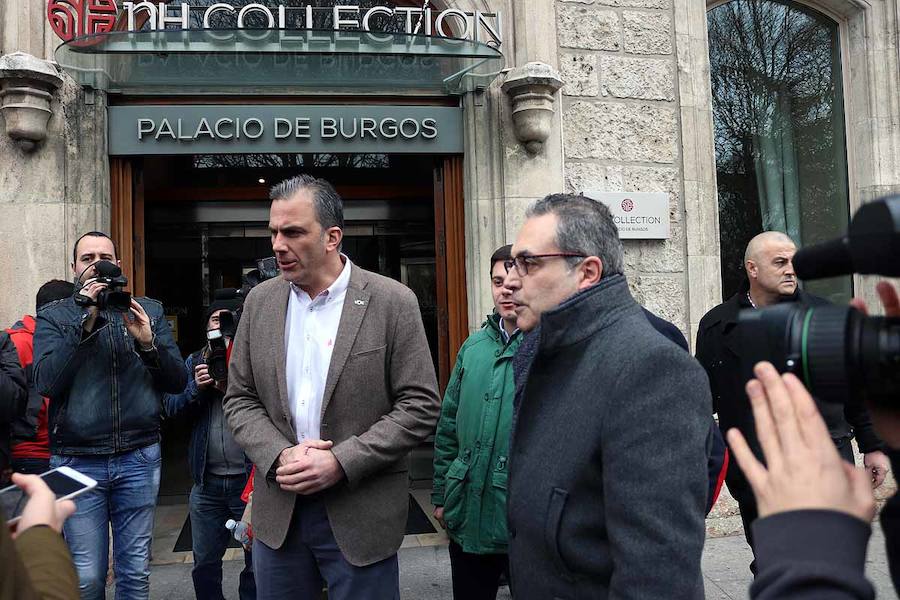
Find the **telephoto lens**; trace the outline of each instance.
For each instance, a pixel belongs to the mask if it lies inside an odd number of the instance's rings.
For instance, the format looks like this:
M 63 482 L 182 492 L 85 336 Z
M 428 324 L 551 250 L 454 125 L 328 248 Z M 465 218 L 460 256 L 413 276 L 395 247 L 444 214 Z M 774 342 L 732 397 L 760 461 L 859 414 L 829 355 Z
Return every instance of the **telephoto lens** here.
M 801 379 L 814 397 L 823 402 L 843 403 L 849 401 L 867 401 L 877 404 L 896 403 L 900 395 L 900 318 L 870 317 L 849 306 L 826 305 L 813 307 L 786 303 L 759 310 L 742 310 L 739 316 L 742 343 L 748 351 L 744 372 L 748 380 L 752 375 L 752 366 L 762 360 L 771 361 L 780 372 L 791 372 Z

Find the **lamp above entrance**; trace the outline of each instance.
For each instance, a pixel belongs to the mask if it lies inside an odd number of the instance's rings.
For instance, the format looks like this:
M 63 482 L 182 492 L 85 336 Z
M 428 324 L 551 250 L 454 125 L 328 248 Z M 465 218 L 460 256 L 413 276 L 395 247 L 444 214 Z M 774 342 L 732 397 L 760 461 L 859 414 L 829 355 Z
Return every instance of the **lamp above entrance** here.
M 552 120 L 555 110 L 556 93 L 564 84 L 556 70 L 549 65 L 538 62 L 530 62 L 509 72 L 501 88 L 510 98 L 513 114 L 513 121 L 517 139 L 523 144 L 529 154 L 535 155 L 541 152 L 544 143 L 548 138 L 552 129 Z
M 46 138 L 48 121 L 52 115 L 51 102 L 54 93 L 62 82 L 54 67 L 45 61 L 21 52 L 17 52 L 0 57 L 0 110 L 4 118 L 6 134 L 25 152 L 32 152 L 41 141 Z

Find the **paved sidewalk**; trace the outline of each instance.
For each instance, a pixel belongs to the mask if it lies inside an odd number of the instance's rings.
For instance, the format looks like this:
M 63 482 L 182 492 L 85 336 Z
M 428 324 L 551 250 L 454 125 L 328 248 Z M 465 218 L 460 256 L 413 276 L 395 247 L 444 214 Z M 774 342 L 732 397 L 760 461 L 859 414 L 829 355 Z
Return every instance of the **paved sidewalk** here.
M 750 574 L 747 568 L 751 555 L 742 535 L 707 539 L 703 560 L 706 596 L 710 600 L 734 600 L 747 598 L 747 592 L 750 582 Z M 449 559 L 446 546 L 442 545 L 407 547 L 400 550 L 401 596 L 404 600 L 452 600 Z M 151 578 L 151 597 L 155 599 L 176 600 L 188 600 L 193 598 L 190 570 L 191 564 L 181 563 L 153 566 Z M 868 576 L 877 589 L 879 599 L 896 599 L 889 577 L 883 539 L 877 524 L 870 544 L 867 565 Z M 237 600 L 237 577 L 242 564 L 238 561 L 225 562 L 225 597 L 229 600 Z M 511 598 L 505 588 L 497 598 L 505 600 Z
M 429 489 L 414 489 L 410 491 L 437 532 L 405 536 L 399 555 L 400 563 L 401 596 L 403 600 L 452 600 L 450 569 L 446 535 L 431 515 Z M 188 600 L 194 598 L 191 578 L 192 556 L 191 552 L 174 552 L 173 547 L 187 515 L 187 504 L 174 504 L 157 506 L 154 536 L 151 581 L 151 598 L 163 600 Z M 735 600 L 747 598 L 751 577 L 748 566 L 752 556 L 743 533 L 722 537 L 707 537 L 702 564 L 707 600 Z M 876 589 L 878 599 L 899 600 L 891 584 L 883 538 L 879 522 L 875 523 L 867 557 L 867 574 Z M 229 600 L 237 600 L 238 575 L 243 564 L 242 550 L 230 549 L 226 554 L 224 573 L 225 598 Z M 498 598 L 504 600 L 510 599 L 508 590 L 504 588 Z

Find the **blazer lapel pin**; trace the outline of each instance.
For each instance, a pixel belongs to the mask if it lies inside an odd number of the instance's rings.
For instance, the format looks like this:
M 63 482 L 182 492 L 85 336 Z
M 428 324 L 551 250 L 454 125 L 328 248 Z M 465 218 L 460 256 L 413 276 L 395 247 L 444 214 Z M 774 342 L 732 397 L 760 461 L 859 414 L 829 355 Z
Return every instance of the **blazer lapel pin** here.
M 364 306 L 368 303 L 364 300 L 356 299 L 358 300 L 354 300 L 354 304 L 358 306 Z

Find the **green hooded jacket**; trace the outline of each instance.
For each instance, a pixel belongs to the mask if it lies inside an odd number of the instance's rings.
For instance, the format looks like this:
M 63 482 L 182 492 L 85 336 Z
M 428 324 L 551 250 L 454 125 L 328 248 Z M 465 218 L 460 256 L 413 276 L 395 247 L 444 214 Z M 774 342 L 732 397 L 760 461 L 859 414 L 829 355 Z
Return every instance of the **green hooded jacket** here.
M 515 390 L 512 359 L 521 341 L 521 332 L 515 332 L 508 343 L 504 342 L 497 316 L 491 314 L 480 330 L 469 336 L 460 349 L 444 398 L 434 445 L 434 472 L 432 502 L 435 506 L 443 506 L 448 535 L 468 553 L 481 554 L 506 553 L 508 541 L 506 519 L 509 440 Z

